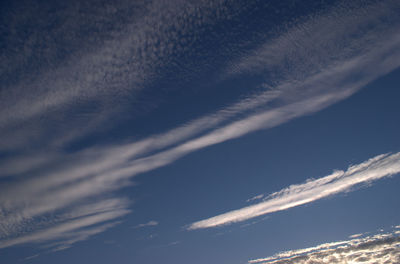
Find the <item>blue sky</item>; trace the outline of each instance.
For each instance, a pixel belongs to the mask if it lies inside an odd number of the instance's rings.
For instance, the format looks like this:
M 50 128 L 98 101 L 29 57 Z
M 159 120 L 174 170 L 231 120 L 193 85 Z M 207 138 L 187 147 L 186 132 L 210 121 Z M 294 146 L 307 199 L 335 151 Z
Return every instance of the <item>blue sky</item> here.
M 208 263 L 338 263 L 349 261 L 357 263 L 400 261 L 400 219 L 398 190 L 400 186 L 399 96 L 400 68 L 400 4 L 396 1 L 255 1 L 216 0 L 192 1 L 76 1 L 54 2 L 3 1 L 0 10 L 0 83 L 0 259 L 2 263 Z

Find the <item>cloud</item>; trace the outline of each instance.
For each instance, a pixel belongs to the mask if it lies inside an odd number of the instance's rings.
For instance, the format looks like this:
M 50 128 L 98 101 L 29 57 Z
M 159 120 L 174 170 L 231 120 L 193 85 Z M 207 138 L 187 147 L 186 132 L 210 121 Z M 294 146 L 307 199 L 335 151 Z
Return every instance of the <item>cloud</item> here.
M 186 229 L 191 230 L 215 227 L 240 222 L 260 216 L 292 208 L 297 206 L 306 204 L 333 195 L 344 192 L 349 192 L 354 187 L 364 183 L 369 183 L 393 175 L 400 173 L 400 153 L 388 155 L 381 155 L 377 156 L 357 165 L 351 166 L 345 171 L 336 171 L 331 174 L 321 178 L 307 180 L 304 184 L 293 185 L 286 188 L 269 196 L 262 202 L 203 220 L 193 223 Z
M 397 1 L 376 2 L 363 5 L 360 1 L 347 2 L 342 1 L 337 4 L 313 15 L 302 19 L 293 26 L 283 31 L 276 37 L 268 39 L 260 44 L 254 49 L 248 50 L 242 57 L 234 57 L 225 71 L 227 76 L 238 74 L 245 74 L 266 76 L 275 83 L 288 79 L 295 80 L 300 80 L 307 76 L 312 75 L 328 66 L 362 53 L 366 53 L 376 48 L 375 44 L 381 41 L 383 36 L 394 33 L 398 29 L 390 27 L 385 23 L 399 23 L 395 15 L 398 5 Z M 382 22 L 386 18 L 388 22 Z M 349 37 L 354 34 L 355 38 Z
M 262 129 L 272 128 L 290 120 L 314 113 L 350 96 L 370 82 L 396 69 L 400 64 L 400 36 L 391 33 L 399 25 L 390 8 L 372 8 L 365 10 L 369 15 L 353 22 L 350 32 L 344 27 L 326 29 L 319 19 L 310 19 L 305 25 L 313 27 L 321 38 L 333 42 L 348 41 L 353 52 L 342 54 L 343 47 L 339 45 L 307 54 L 300 53 L 297 59 L 291 61 L 283 76 L 272 83 L 264 81 L 260 84 L 263 89 L 214 112 L 205 114 L 176 128 L 126 144 L 91 146 L 81 150 L 68 152 L 56 147 L 48 147 L 48 136 L 55 124 L 64 123 L 61 130 L 52 134 L 59 147 L 67 137 L 75 137 L 73 129 L 80 135 L 85 128 L 92 129 L 99 123 L 109 122 L 109 116 L 118 116 L 113 110 L 125 93 L 123 89 L 141 89 L 148 77 L 154 74 L 152 66 L 162 68 L 176 52 L 187 52 L 188 47 L 184 48 L 175 42 L 179 30 L 170 32 L 170 28 L 177 28 L 190 32 L 197 23 L 207 23 L 213 20 L 213 11 L 223 9 L 219 2 L 201 2 L 201 9 L 179 0 L 176 11 L 174 3 L 150 6 L 149 11 L 135 21 L 123 25 L 106 41 L 83 56 L 73 56 L 63 67 L 56 67 L 40 76 L 32 84 L 29 79 L 22 79 L 15 89 L 5 89 L 4 97 L 9 105 L 1 105 L 8 111 L 2 112 L 0 129 L 1 141 L 17 153 L 21 144 L 28 149 L 24 144 L 39 143 L 41 151 L 22 152 L 8 157 L 0 166 L 0 175 L 5 182 L 0 187 L 0 244 L 4 247 L 26 243 L 44 243 L 62 249 L 114 226 L 129 212 L 129 202 L 114 192 L 131 185 L 133 177 L 169 164 L 192 152 L 237 138 Z M 301 41 L 306 37 L 298 32 L 300 25 L 282 33 L 282 41 L 286 41 L 280 50 L 273 49 L 275 54 L 285 54 L 284 58 L 271 60 L 263 55 L 270 68 L 279 67 L 291 54 L 287 50 L 297 50 L 296 38 Z M 266 68 L 260 68 L 251 54 L 238 59 L 236 71 L 229 71 L 228 78 L 235 78 L 247 71 L 264 74 Z M 92 118 L 75 104 L 86 105 L 92 102 L 108 101 L 100 109 L 93 122 L 87 126 L 86 121 Z M 63 121 L 75 110 L 85 117 L 78 122 Z M 324 63 L 311 63 L 305 71 L 299 71 L 304 65 L 299 62 L 318 60 L 324 57 Z M 187 23 L 180 23 L 180 8 L 184 8 L 183 17 L 187 12 Z M 366 35 L 362 29 L 371 22 L 381 26 L 370 28 Z M 372 38 L 366 43 L 363 36 L 369 36 L 379 32 L 380 38 Z M 32 131 L 40 136 L 34 140 L 25 134 Z M 271 48 L 270 39 L 260 49 L 264 51 Z M 328 16 L 329 26 L 338 18 Z M 384 16 L 391 21 L 383 20 L 379 22 L 376 18 Z M 131 58 L 139 58 L 132 65 Z M 146 30 L 152 34 L 147 39 Z M 344 17 L 353 17 L 351 12 Z M 29 89 L 38 86 L 40 90 Z M 21 93 L 21 98 L 13 96 Z M 38 120 L 45 120 L 45 125 Z
M 157 226 L 159 223 L 156 221 L 152 220 L 146 223 L 140 224 L 133 227 L 133 228 L 137 229 L 135 228 L 139 228 L 151 226 Z
M 246 202 L 251 202 L 256 200 L 260 200 L 260 199 L 264 198 L 264 194 L 259 194 L 261 195 L 257 195 L 253 197 L 246 200 Z
M 160 75 L 161 70 L 182 54 L 189 51 L 200 28 L 205 25 L 216 23 L 229 17 L 229 12 L 224 11 L 223 0 L 189 2 L 180 0 L 168 1 L 155 0 L 150 2 L 146 1 L 117 1 L 111 5 L 96 8 L 82 4 L 77 7 L 71 4 L 61 8 L 40 5 L 22 8 L 7 13 L 4 29 L 9 31 L 5 43 L 5 52 L 0 54 L 4 67 L 0 67 L 0 75 L 4 81 L 2 85 L 2 103 L 0 107 L 0 136 L 8 140 L 0 140 L 0 150 L 8 150 L 37 142 L 59 146 L 98 128 L 101 124 L 108 123 L 126 106 L 126 98 L 130 99 L 128 104 L 139 103 L 136 99 L 137 94 L 146 87 Z M 26 41 L 24 34 L 14 34 L 27 24 L 32 25 L 27 29 L 30 41 Z M 61 27 L 53 20 L 64 20 Z M 57 123 L 59 126 L 47 126 L 48 122 Z M 60 125 L 60 119 L 66 124 Z M 21 12 L 28 13 L 24 17 Z M 47 9 L 53 9 L 49 14 Z M 64 131 L 67 126 L 69 132 Z
M 23 259 L 24 260 L 28 260 L 36 258 L 40 256 L 40 254 L 34 254 L 36 255 L 29 256 Z
M 393 232 L 389 233 L 383 233 L 345 241 L 334 242 L 322 244 L 314 247 L 304 249 L 282 252 L 270 257 L 251 260 L 247 262 L 253 264 L 258 263 L 262 264 L 273 263 L 277 264 L 284 263 L 310 264 L 313 263 L 374 263 L 398 263 L 400 260 L 400 237 Z
M 363 236 L 363 234 L 361 233 L 357 233 L 359 234 L 354 234 L 349 236 L 349 238 L 357 238 Z
M 2 211 L 0 228 L 3 237 L 18 233 L 25 228 L 32 225 L 31 221 L 37 217 L 45 215 L 55 211 L 59 211 L 90 198 L 100 196 L 130 185 L 129 179 L 136 175 L 167 165 L 188 154 L 199 149 L 229 140 L 263 128 L 274 127 L 295 117 L 316 111 L 334 102 L 340 98 L 348 95 L 348 91 L 343 94 L 337 93 L 320 96 L 251 115 L 243 119 L 213 130 L 206 134 L 189 140 L 169 149 L 160 151 L 146 156 L 146 154 L 162 149 L 183 138 L 178 136 L 189 132 L 198 125 L 197 121 L 188 126 L 184 126 L 162 135 L 148 138 L 141 141 L 126 145 L 87 149 L 72 156 L 66 155 L 61 155 L 54 161 L 49 161 L 52 169 L 48 169 L 49 164 L 37 172 L 39 175 L 26 178 L 20 178 L 5 185 L 0 195 L 0 207 Z M 30 239 L 15 240 L 15 243 L 31 241 L 38 236 L 34 236 Z M 38 163 L 31 162 L 35 169 Z M 29 172 L 29 168 L 25 167 L 23 171 Z M 12 174 L 3 176 L 12 178 Z M 7 171 L 14 171 L 10 167 Z M 221 112 L 223 117 L 226 112 Z M 210 118 L 215 121 L 215 116 Z
M 84 240 L 96 234 L 103 232 L 119 223 L 120 222 L 114 220 L 123 216 L 131 211 L 127 209 L 129 202 L 125 199 L 121 199 L 113 198 L 111 199 L 104 199 L 98 202 L 72 206 L 63 213 L 59 213 L 56 217 L 49 218 L 43 223 L 36 223 L 20 215 L 13 215 L 16 217 L 10 220 L 6 218 L 9 221 L 1 223 L 1 239 L 0 248 L 3 248 L 25 243 L 42 243 L 52 241 L 57 241 L 47 245 L 55 250 L 64 249 L 69 247 L 76 242 Z M 15 224 L 28 225 L 30 230 L 21 229 Z M 21 223 L 16 220 L 22 218 L 26 223 Z M 9 234 L 11 230 L 15 234 Z

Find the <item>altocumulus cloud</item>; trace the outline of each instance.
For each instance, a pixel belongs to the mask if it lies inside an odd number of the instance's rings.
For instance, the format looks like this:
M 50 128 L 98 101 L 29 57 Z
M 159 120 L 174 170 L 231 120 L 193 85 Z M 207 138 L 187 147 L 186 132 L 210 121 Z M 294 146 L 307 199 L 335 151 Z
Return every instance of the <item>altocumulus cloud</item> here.
M 290 251 L 282 252 L 270 257 L 256 259 L 248 261 L 249 264 L 282 264 L 287 263 L 300 264 L 339 263 L 400 263 L 400 231 L 391 231 L 393 232 L 383 233 L 345 241 L 332 242 L 319 245 L 314 247 Z
M 368 183 L 393 175 L 400 173 L 400 153 L 389 155 L 380 155 L 370 159 L 360 164 L 349 167 L 346 171 L 336 171 L 331 174 L 321 178 L 315 179 L 311 179 L 302 184 L 294 185 L 272 194 L 263 201 L 256 204 L 193 223 L 187 228 L 190 230 L 214 227 L 230 224 L 243 221 L 266 214 L 289 209 L 293 207 L 305 204 L 336 194 L 349 191 L 354 187 L 363 183 Z
M 200 28 L 205 25 L 216 23 L 229 17 L 230 13 L 225 11 L 221 0 L 188 2 L 180 0 L 168 1 L 137 1 L 133 2 L 121 0 L 106 4 L 101 8 L 88 5 L 86 2 L 60 6 L 47 7 L 39 4 L 30 10 L 19 6 L 6 13 L 2 21 L 5 25 L 5 47 L 0 54 L 1 62 L 0 75 L 3 80 L 1 96 L 2 100 L 0 118 L 0 135 L 8 140 L 0 140 L 0 150 L 7 150 L 34 144 L 41 138 L 40 144 L 59 145 L 96 129 L 122 110 L 118 107 L 126 96 L 130 97 L 130 103 L 136 102 L 135 97 L 148 83 L 157 78 L 157 69 L 163 68 L 175 57 L 188 51 Z M 50 133 L 46 123 L 59 120 L 61 116 L 67 124 Z M 14 33 L 27 24 L 33 25 L 27 29 L 27 35 Z M 51 7 L 56 11 L 49 17 L 48 12 Z M 73 109 L 86 109 L 81 112 Z M 67 126 L 70 133 L 64 132 Z M 54 19 L 60 23 L 53 23 Z
M 122 145 L 94 146 L 70 153 L 64 152 L 60 147 L 67 141 L 94 130 L 100 125 L 110 121 L 110 116 L 118 116 L 122 110 L 114 105 L 125 95 L 142 90 L 173 57 L 190 52 L 190 41 L 179 38 L 182 34 L 191 39 L 197 39 L 191 34 L 198 25 L 217 23 L 230 17 L 230 10 L 219 1 L 200 1 L 193 5 L 183 1 L 155 1 L 146 7 L 147 12 L 137 16 L 135 20 L 120 23 L 106 36 L 99 36 L 100 41 L 93 41 L 88 52 L 74 53 L 62 65 L 41 67 L 35 78 L 22 76 L 19 82 L 9 82 L 1 95 L 4 102 L 0 116 L 0 149 L 12 149 L 16 155 L 11 155 L 0 164 L 0 175 L 4 181 L 0 189 L 0 248 L 27 243 L 43 243 L 55 249 L 62 249 L 114 226 L 128 213 L 131 202 L 114 192 L 131 184 L 134 176 L 167 165 L 194 151 L 240 137 L 258 130 L 271 128 L 299 117 L 316 112 L 350 96 L 375 79 L 392 71 L 400 65 L 400 36 L 394 33 L 400 23 L 396 11 L 398 4 L 394 1 L 369 5 L 361 9 L 343 7 L 310 18 L 301 25 L 289 29 L 274 39 L 265 36 L 266 41 L 256 50 L 251 50 L 228 61 L 222 78 L 234 78 L 248 73 L 264 76 L 266 72 L 283 71 L 283 75 L 259 84 L 266 89 L 165 132 Z M 317 189 L 329 186 L 337 188 L 336 192 L 327 192 L 325 196 L 339 192 L 344 188 L 389 175 L 398 169 L 398 154 L 380 156 L 365 163 L 354 167 L 345 172 L 337 172 L 318 181 L 291 187 L 262 202 L 279 201 L 274 210 L 287 208 L 319 198 L 311 194 Z M 191 229 L 207 227 L 238 221 L 251 215 L 246 208 L 243 216 L 202 222 L 192 224 Z M 97 105 L 95 119 L 90 111 L 75 113 L 76 109 L 92 103 Z M 22 58 L 6 57 L 11 67 L 17 69 Z M 54 130 L 59 122 L 59 116 L 70 117 L 62 127 Z M 20 151 L 25 144 L 34 149 L 40 144 L 41 151 Z M 306 195 L 293 197 L 296 191 L 304 191 Z M 261 208 L 266 204 L 256 204 L 252 209 Z M 7 68 L 2 68 L 2 73 L 9 77 Z M 125 8 L 122 1 L 116 12 Z M 318 46 L 319 41 L 326 44 L 323 49 Z M 317 31 L 312 41 L 307 39 Z M 67 31 L 77 27 L 74 23 Z M 41 47 L 35 44 L 26 48 Z M 270 74 L 263 79 L 272 79 Z M 112 7 L 106 12 L 114 12 Z M 384 172 L 383 168 L 393 172 Z M 73 39 L 73 43 L 81 43 Z

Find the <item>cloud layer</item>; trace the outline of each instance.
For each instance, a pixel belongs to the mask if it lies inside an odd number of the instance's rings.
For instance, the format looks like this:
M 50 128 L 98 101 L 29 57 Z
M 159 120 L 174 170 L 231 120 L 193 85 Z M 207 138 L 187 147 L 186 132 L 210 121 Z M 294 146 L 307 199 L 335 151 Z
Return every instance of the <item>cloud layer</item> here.
M 0 248 L 27 243 L 43 243 L 54 248 L 62 249 L 116 225 L 129 211 L 130 202 L 115 192 L 132 184 L 133 177 L 169 164 L 197 150 L 234 139 L 262 129 L 268 129 L 302 116 L 314 113 L 350 96 L 370 82 L 400 67 L 400 36 L 394 33 L 400 24 L 395 8 L 399 3 L 390 1 L 359 8 L 340 8 L 308 18 L 305 22 L 290 28 L 272 40 L 267 33 L 258 49 L 248 51 L 226 62 L 226 68 L 220 80 L 216 81 L 216 88 L 228 79 L 232 80 L 247 74 L 262 75 L 261 90 L 218 110 L 203 115 L 180 126 L 125 144 L 92 146 L 73 152 L 62 150 L 63 142 L 94 130 L 101 124 L 107 124 L 121 112 L 120 102 L 125 95 L 141 90 L 157 76 L 157 70 L 168 64 L 173 57 L 190 52 L 190 46 L 185 43 L 198 37 L 190 34 L 199 26 L 217 23 L 230 17 L 232 11 L 219 1 L 200 1 L 196 4 L 190 4 L 186 1 L 155 1 L 148 5 L 137 19 L 119 24 L 105 36 L 100 37 L 99 45 L 67 58 L 64 64 L 53 67 L 41 67 L 35 79 L 22 76 L 18 82 L 10 81 L 1 93 L 3 103 L 0 118 L 0 150 L 11 150 L 11 154 L 0 163 L 0 176 L 3 180 L 0 189 Z M 361 182 L 374 180 L 384 174 L 378 167 L 396 170 L 398 153 L 369 160 L 377 175 L 369 177 L 364 171 Z M 332 175 L 330 183 L 341 191 L 339 183 L 351 186 L 345 179 L 355 180 L 348 171 Z M 213 224 L 207 220 L 192 225 L 191 229 L 213 226 L 243 219 L 236 216 L 227 221 L 218 220 Z M 270 199 L 277 199 L 301 189 L 310 194 L 313 189 L 308 184 L 295 187 Z M 308 197 L 281 204 L 281 208 L 290 207 L 316 197 Z M 283 74 L 278 77 L 270 74 L 277 71 Z M 326 43 L 326 47 L 320 49 L 318 43 Z M 118 9 L 123 10 L 126 3 L 122 2 Z M 15 69 L 21 65 L 10 65 Z M 344 52 L 343 46 L 350 48 Z M 313 40 L 308 40 L 311 33 Z
M 71 245 L 79 241 L 85 240 L 89 237 L 102 232 L 119 223 L 116 219 L 122 217 L 131 211 L 127 209 L 129 202 L 125 199 L 114 198 L 110 199 L 105 199 L 98 202 L 88 203 L 70 208 L 65 210 L 56 217 L 42 219 L 43 222 L 35 222 L 30 218 L 25 217 L 20 214 L 14 214 L 13 219 L 9 219 L 1 225 L 1 239 L 0 248 L 3 248 L 25 243 L 41 243 L 50 241 L 54 241 L 46 246 L 54 250 L 58 250 L 67 248 Z M 21 225 L 29 226 L 30 230 L 20 229 Z M 4 211 L 3 209 L 1 216 L 3 218 Z M 19 226 L 14 225 L 19 224 Z
M 0 151 L 40 144 L 47 146 L 61 146 L 65 143 L 95 130 L 101 125 L 110 121 L 126 107 L 126 98 L 130 99 L 128 104 L 138 104 L 136 98 L 139 92 L 149 85 L 173 59 L 189 51 L 197 34 L 204 25 L 213 24 L 230 16 L 221 0 L 191 2 L 179 0 L 169 1 L 131 1 L 119 0 L 111 4 L 104 3 L 103 7 L 88 6 L 87 2 L 73 3 L 60 7 L 56 4 L 48 5 L 32 5 L 31 10 L 18 7 L 6 13 L 4 20 L 5 49 L 0 54 L 1 61 L 0 76 L 3 81 L 1 94 L 2 102 L 0 109 L 0 136 L 8 140 L 0 140 Z M 27 36 L 19 32 L 22 27 L 26 28 Z M 68 126 L 69 134 L 64 130 Z M 60 120 L 67 124 L 60 125 Z M 52 123 L 52 128 L 47 123 Z
M 331 174 L 321 178 L 307 180 L 304 184 L 293 185 L 278 192 L 272 194 L 259 203 L 236 210 L 193 223 L 187 228 L 190 230 L 214 227 L 240 222 L 263 215 L 288 209 L 305 204 L 333 195 L 343 192 L 347 192 L 356 186 L 365 183 L 369 183 L 393 175 L 400 173 L 400 153 L 388 155 L 380 155 L 370 159 L 360 164 L 349 167 L 346 171 L 336 171 Z
M 299 264 L 339 263 L 400 263 L 400 232 L 397 230 L 387 233 L 382 233 L 346 241 L 332 242 L 323 244 L 313 247 L 304 249 L 287 251 L 265 258 L 256 259 L 248 261 L 249 264 L 267 264 L 269 263 L 282 264 L 286 263 Z

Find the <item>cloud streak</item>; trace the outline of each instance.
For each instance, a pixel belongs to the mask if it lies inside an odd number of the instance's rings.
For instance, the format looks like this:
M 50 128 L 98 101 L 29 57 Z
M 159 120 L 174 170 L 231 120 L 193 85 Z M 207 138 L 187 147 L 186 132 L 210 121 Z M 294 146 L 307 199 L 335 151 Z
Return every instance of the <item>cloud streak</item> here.
M 54 250 L 64 249 L 79 241 L 85 240 L 91 236 L 103 232 L 119 223 L 116 219 L 122 217 L 131 211 L 127 209 L 129 202 L 125 199 L 114 198 L 110 199 L 105 199 L 98 202 L 85 204 L 71 207 L 67 209 L 56 217 L 49 218 L 43 223 L 30 222 L 30 228 L 34 230 L 30 232 L 23 229 L 16 233 L 12 234 L 7 234 L 7 229 L 11 230 L 16 227 L 6 226 L 18 223 L 19 220 L 13 219 L 14 222 L 2 223 L 1 228 L 1 235 L 3 239 L 0 242 L 0 248 L 3 248 L 25 243 L 42 243 L 50 241 L 56 241 L 48 245 Z M 21 220 L 24 216 L 19 216 Z M 24 220 L 29 221 L 26 217 Z M 7 235 L 6 239 L 3 235 Z
M 159 223 L 156 221 L 152 220 L 146 223 L 140 224 L 133 227 L 134 228 L 136 229 L 139 228 L 153 226 L 157 226 Z
M 187 229 L 191 230 L 215 227 L 240 222 L 260 216 L 288 209 L 309 203 L 343 192 L 349 192 L 354 187 L 364 183 L 370 183 L 377 180 L 400 173 L 400 153 L 388 155 L 380 155 L 370 159 L 360 164 L 349 167 L 346 171 L 336 171 L 329 175 L 318 179 L 308 179 L 304 184 L 293 185 L 278 192 L 272 194 L 262 202 L 200 221 L 191 224 Z

